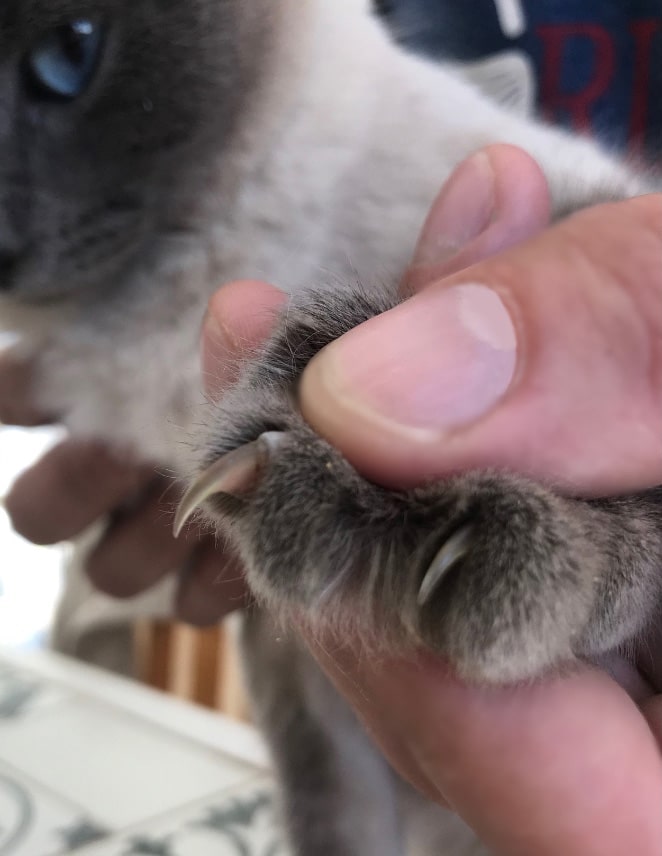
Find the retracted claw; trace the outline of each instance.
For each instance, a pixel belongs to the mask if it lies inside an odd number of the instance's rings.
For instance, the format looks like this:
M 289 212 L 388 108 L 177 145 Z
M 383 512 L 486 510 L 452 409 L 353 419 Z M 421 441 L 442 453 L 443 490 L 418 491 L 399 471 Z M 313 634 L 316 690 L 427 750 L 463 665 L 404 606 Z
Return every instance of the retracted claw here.
M 453 534 L 442 546 L 431 563 L 419 588 L 418 601 L 419 606 L 423 606 L 431 597 L 449 570 L 457 563 L 466 556 L 470 548 L 473 526 L 465 525 Z

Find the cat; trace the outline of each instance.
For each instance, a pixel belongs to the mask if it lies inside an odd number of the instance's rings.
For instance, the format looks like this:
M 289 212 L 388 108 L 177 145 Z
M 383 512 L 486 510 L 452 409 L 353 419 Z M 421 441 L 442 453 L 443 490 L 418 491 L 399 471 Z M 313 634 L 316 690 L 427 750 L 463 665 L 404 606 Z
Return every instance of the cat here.
M 659 494 L 586 504 L 564 500 L 523 479 L 474 475 L 405 495 L 382 491 L 360 480 L 333 450 L 311 435 L 291 408 L 286 392 L 316 348 L 397 299 L 389 290 L 338 284 L 396 281 L 405 268 L 433 196 L 456 163 L 491 142 L 512 142 L 529 151 L 546 172 L 556 217 L 593 203 L 636 195 L 650 188 L 649 178 L 617 162 L 593 144 L 501 108 L 453 67 L 437 66 L 402 52 L 371 12 L 367 0 L 116 0 L 6 0 L 0 11 L 0 188 L 0 316 L 5 327 L 21 333 L 23 351 L 37 362 L 36 404 L 58 414 L 73 434 L 98 437 L 186 476 L 246 442 L 270 464 L 252 501 L 214 500 L 211 515 L 222 523 L 231 511 L 253 587 L 269 608 L 248 614 L 245 631 L 246 665 L 258 718 L 270 743 L 282 790 L 290 843 L 295 856 L 402 856 L 408 846 L 453 856 L 482 852 L 470 833 L 441 810 L 422 807 L 394 777 L 298 639 L 271 622 L 296 601 L 315 617 L 328 602 L 339 622 L 353 620 L 372 647 L 422 642 L 451 656 L 464 674 L 492 681 L 532 674 L 572 652 L 595 651 L 636 631 L 647 616 L 639 600 L 652 589 L 650 564 L 659 553 Z M 216 411 L 204 401 L 198 362 L 198 334 L 207 299 L 226 280 L 260 276 L 297 295 L 288 325 Z M 498 520 L 513 525 L 511 507 L 517 498 L 525 511 L 510 573 L 520 569 L 536 626 L 519 620 L 515 593 L 505 604 L 504 631 L 487 640 L 483 631 L 490 618 L 479 598 L 481 556 L 502 563 L 504 545 L 486 523 L 486 508 L 498 503 Z M 263 520 L 270 502 L 283 496 L 277 472 L 289 480 L 321 468 L 328 496 L 344 491 L 358 517 L 339 512 L 315 527 L 309 544 L 287 570 L 274 568 L 273 557 L 290 558 L 292 525 L 310 524 L 299 502 L 287 501 L 271 522 Z M 352 590 L 337 569 L 351 567 L 338 550 L 354 541 L 333 537 L 358 521 L 367 501 L 381 511 L 373 549 L 393 548 L 412 573 L 389 573 L 390 595 L 366 545 L 353 558 L 360 600 L 347 607 Z M 629 571 L 616 596 L 602 601 L 588 579 L 613 534 Z M 525 524 L 534 519 L 548 541 L 535 574 L 529 556 L 540 547 Z M 283 361 L 282 336 L 295 337 L 306 331 L 296 364 Z M 383 527 L 405 508 L 417 511 L 411 530 L 395 524 L 383 541 Z M 317 579 L 300 560 L 312 551 L 326 563 Z M 400 820 L 404 803 L 425 822 L 409 827 Z M 389 637 L 373 633 L 375 610 L 385 617 Z M 318 292 L 310 287 L 327 278 L 334 286 Z M 557 572 L 568 585 L 550 592 Z M 265 550 L 256 521 L 271 541 Z M 572 542 L 556 544 L 569 527 Z

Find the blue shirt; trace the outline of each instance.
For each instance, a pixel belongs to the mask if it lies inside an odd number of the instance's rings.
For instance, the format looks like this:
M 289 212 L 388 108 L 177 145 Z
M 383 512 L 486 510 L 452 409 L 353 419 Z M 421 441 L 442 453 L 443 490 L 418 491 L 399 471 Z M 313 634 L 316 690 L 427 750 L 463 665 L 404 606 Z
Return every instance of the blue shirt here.
M 596 134 L 609 145 L 641 153 L 658 160 L 662 154 L 662 0 L 383 0 L 382 5 L 397 37 L 404 43 L 431 56 L 470 60 L 492 56 L 507 50 L 519 51 L 528 56 L 536 75 L 538 104 L 543 114 L 555 122 Z

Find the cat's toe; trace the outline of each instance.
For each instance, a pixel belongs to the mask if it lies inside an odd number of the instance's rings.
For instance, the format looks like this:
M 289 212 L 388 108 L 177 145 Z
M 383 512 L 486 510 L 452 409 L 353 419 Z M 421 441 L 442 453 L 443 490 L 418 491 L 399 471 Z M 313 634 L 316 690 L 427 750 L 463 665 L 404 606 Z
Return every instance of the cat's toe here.
M 464 522 L 447 536 L 424 573 L 417 593 L 419 634 L 425 644 L 445 655 L 465 678 L 482 682 L 499 683 L 518 681 L 541 673 L 547 668 L 572 658 L 590 615 L 595 595 L 595 562 L 587 552 L 583 531 L 565 512 L 563 503 L 544 491 L 521 482 L 496 479 L 474 487 Z
M 443 581 L 447 574 L 466 557 L 471 547 L 471 541 L 473 528 L 470 524 L 461 527 L 446 540 L 435 556 L 426 571 L 418 591 L 418 605 L 423 606 L 431 599 L 437 588 Z

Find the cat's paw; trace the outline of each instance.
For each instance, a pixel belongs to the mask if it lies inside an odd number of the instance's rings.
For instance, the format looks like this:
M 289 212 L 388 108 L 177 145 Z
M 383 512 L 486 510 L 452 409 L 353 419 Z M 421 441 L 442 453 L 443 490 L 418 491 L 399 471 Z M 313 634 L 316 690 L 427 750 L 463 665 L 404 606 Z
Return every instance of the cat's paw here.
M 286 322 L 234 390 L 214 409 L 200 455 L 203 474 L 188 494 L 180 512 L 180 523 L 202 502 L 206 512 L 235 543 L 247 567 L 248 579 L 257 597 L 280 614 L 360 636 L 372 649 L 399 650 L 423 645 L 447 657 L 464 677 L 491 682 L 514 681 L 531 676 L 567 658 L 621 642 L 632 611 L 640 621 L 642 596 L 653 577 L 649 552 L 659 548 L 659 527 L 650 521 L 651 502 L 645 498 L 640 509 L 626 501 L 597 504 L 565 499 L 529 481 L 501 474 L 469 473 L 411 491 L 391 491 L 364 480 L 339 453 L 304 424 L 296 406 L 295 383 L 302 369 L 319 348 L 374 312 L 362 299 L 338 309 L 333 297 L 328 305 L 317 299 L 288 313 Z
M 424 489 L 401 492 L 389 491 L 364 481 L 339 454 L 293 416 L 276 423 L 252 416 L 246 424 L 259 432 L 218 460 L 189 495 L 185 510 L 206 499 L 206 509 L 237 546 L 246 565 L 249 581 L 258 598 L 282 614 L 295 613 L 315 624 L 358 635 L 374 650 L 400 650 L 421 644 L 447 656 L 464 676 L 489 681 L 518 680 L 571 655 L 591 612 L 596 571 L 583 546 L 582 534 L 555 498 L 531 484 L 501 476 L 467 475 Z
M 519 478 L 502 475 L 476 474 L 455 478 L 434 489 L 454 506 L 450 515 L 459 521 L 443 531 L 439 549 L 425 571 L 418 593 L 417 632 L 433 650 L 443 653 L 464 677 L 485 682 L 511 682 L 534 676 L 553 665 L 572 659 L 583 650 L 583 639 L 597 600 L 600 559 L 584 535 L 588 507 L 573 515 L 567 503 L 539 486 Z

